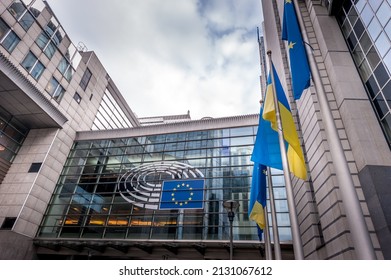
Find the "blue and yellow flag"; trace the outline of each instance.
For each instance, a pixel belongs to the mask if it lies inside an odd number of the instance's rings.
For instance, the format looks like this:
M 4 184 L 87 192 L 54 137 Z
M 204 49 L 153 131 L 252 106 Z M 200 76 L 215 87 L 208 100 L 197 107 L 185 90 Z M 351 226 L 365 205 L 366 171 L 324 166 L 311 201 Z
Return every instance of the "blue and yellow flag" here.
M 249 213 L 249 219 L 255 221 L 258 226 L 259 233 L 262 233 L 262 232 L 266 225 L 265 221 L 265 217 L 264 208 L 266 205 L 266 166 L 258 163 L 254 163 L 253 171 L 252 184 L 250 194 L 250 199 L 248 215 Z M 260 234 L 259 234 L 260 240 L 262 239 Z
M 187 180 L 176 180 L 164 181 L 162 185 L 162 190 L 160 202 L 159 209 L 202 209 L 204 206 L 204 179 L 191 179 Z
M 273 91 L 271 78 L 269 73 L 265 98 L 264 105 L 261 111 L 258 130 L 254 147 L 251 159 L 254 162 L 278 169 L 283 169 L 281 161 L 281 155 L 279 145 L 276 115 L 273 96 Z M 288 163 L 290 170 L 295 176 L 304 180 L 307 178 L 307 174 L 304 157 L 294 122 L 287 99 L 273 64 L 272 65 L 272 70 L 274 74 L 275 90 L 277 96 L 280 112 L 285 143 L 287 150 Z
M 304 89 L 308 88 L 310 85 L 310 70 L 304 44 L 299 27 L 296 16 L 295 9 L 293 5 L 292 0 L 285 0 L 284 9 L 283 22 L 282 39 L 288 42 L 289 55 L 290 61 L 290 65 L 292 80 L 293 95 L 295 100 L 300 98 Z

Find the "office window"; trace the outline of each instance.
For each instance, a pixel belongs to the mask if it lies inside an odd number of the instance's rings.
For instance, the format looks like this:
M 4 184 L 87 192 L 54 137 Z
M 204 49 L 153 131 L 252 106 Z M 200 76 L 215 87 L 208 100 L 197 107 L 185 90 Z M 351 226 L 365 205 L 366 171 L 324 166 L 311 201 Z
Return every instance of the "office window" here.
M 35 20 L 33 16 L 32 16 L 30 12 L 26 12 L 23 16 L 19 21 L 20 24 L 23 28 L 26 31 L 31 27 Z
M 2 44 L 5 49 L 9 52 L 12 52 L 20 41 L 20 38 L 17 36 L 15 32 L 11 31 L 10 32 L 3 41 Z
M 1 19 L 0 20 L 0 40 L 1 44 L 8 52 L 12 52 L 12 51 L 20 41 L 19 37 L 18 37 L 14 31 L 10 30 L 9 26 Z
M 35 162 L 37 163 L 32 163 L 28 171 L 28 173 L 37 173 L 40 169 L 42 165 L 42 162 Z
M 57 68 L 63 75 L 67 80 L 68 81 L 70 81 L 75 71 L 74 70 L 70 64 L 70 62 L 64 57 L 63 56 Z
M 23 60 L 22 65 L 30 74 L 32 76 L 36 79 L 39 79 L 45 68 L 43 64 L 42 64 L 32 52 L 29 52 L 25 59 Z
M 9 27 L 0 17 L 0 39 L 5 35 L 10 28 Z
M 20 0 L 15 0 L 8 9 L 11 14 L 17 19 L 19 19 L 22 14 L 26 11 L 26 7 L 24 5 Z
M 37 44 L 40 48 L 47 56 L 50 60 L 52 58 L 56 50 L 56 48 L 54 44 L 50 39 L 45 32 L 41 32 L 41 33 L 37 39 L 36 42 Z
M 75 100 L 79 105 L 81 101 L 81 97 L 76 91 L 73 97 L 74 101 Z
M 0 229 L 5 230 L 11 230 L 13 227 L 16 221 L 16 217 L 5 217 L 5 218 L 2 225 L 1 225 Z
M 59 102 L 65 92 L 65 90 L 57 80 L 53 77 L 52 78 L 49 82 L 46 88 L 46 90 L 53 98 L 54 99 Z
M 80 83 L 80 87 L 85 91 L 92 76 L 92 75 L 91 71 L 87 68 L 82 78 Z

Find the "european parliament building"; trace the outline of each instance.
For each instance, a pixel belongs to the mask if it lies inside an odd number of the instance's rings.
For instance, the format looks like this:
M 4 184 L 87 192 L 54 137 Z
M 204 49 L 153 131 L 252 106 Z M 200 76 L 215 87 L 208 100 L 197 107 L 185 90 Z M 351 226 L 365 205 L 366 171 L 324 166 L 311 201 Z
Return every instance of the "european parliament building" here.
M 0 259 L 228 259 L 230 250 L 230 223 L 222 202 L 233 199 L 240 204 L 232 224 L 234 259 L 264 259 L 264 244 L 259 239 L 255 223 L 248 220 L 248 204 L 253 165 L 250 160 L 258 123 L 258 114 L 214 119 L 191 120 L 190 114 L 139 118 L 133 113 L 95 53 L 75 45 L 69 37 L 46 1 L 36 0 L 5 0 L 0 3 L 0 193 Z M 284 258 L 292 258 L 291 237 L 284 184 L 281 174 L 276 170 L 273 177 L 278 208 L 279 231 Z
M 40 0 L 2 0 L 0 7 L 0 259 L 230 259 L 230 231 L 232 225 L 233 259 L 264 259 L 264 241 L 259 240 L 255 223 L 248 220 L 248 207 L 253 165 L 251 157 L 259 120 L 259 114 L 191 120 L 190 114 L 137 118 L 95 53 L 75 45 L 69 37 L 47 2 Z M 387 1 L 306 1 L 298 2 L 306 28 L 349 165 L 377 259 L 391 259 L 391 248 L 389 190 L 391 180 L 389 70 L 390 43 L 388 25 L 391 13 L 383 12 L 391 8 Z M 351 236 L 335 168 L 318 103 L 316 90 L 312 85 L 296 103 L 291 104 L 307 162 L 308 177 L 306 181 L 293 178 L 294 198 L 305 259 L 357 259 L 356 248 Z M 287 51 L 280 38 L 283 1 L 262 0 L 264 16 L 264 36 L 266 49 L 273 49 L 275 65 L 286 92 L 291 95 Z M 273 170 L 272 178 L 278 227 L 283 259 L 293 259 L 292 238 L 285 184 L 281 171 Z M 222 204 L 228 200 L 236 200 L 240 205 L 231 224 Z

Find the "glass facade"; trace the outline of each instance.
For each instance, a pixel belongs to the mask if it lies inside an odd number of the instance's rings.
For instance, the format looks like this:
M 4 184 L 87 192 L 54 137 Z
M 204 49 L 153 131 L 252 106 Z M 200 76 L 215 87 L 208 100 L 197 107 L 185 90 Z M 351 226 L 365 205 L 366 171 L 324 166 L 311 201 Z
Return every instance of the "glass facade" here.
M 257 128 L 256 126 L 143 136 L 115 139 L 80 141 L 75 142 L 64 167 L 38 233 L 39 238 L 86 238 L 140 240 L 229 240 L 229 224 L 227 213 L 222 206 L 223 201 L 233 199 L 241 203 L 233 224 L 234 240 L 258 240 L 255 223 L 248 220 L 248 203 L 253 165 L 250 160 Z M 201 179 L 204 183 L 202 207 L 189 207 L 165 209 L 158 207 L 159 199 L 165 195 L 157 191 L 164 183 L 177 179 L 187 180 L 191 178 Z M 281 241 L 291 241 L 290 227 L 284 183 L 282 174 L 274 171 L 273 179 L 278 211 L 277 216 Z M 173 203 L 177 197 L 172 190 L 171 194 Z M 197 196 L 190 192 L 187 200 Z
M 360 0 L 345 0 L 340 11 L 337 13 L 337 19 L 339 23 L 353 57 L 366 88 L 370 99 L 389 143 L 391 146 L 391 82 L 390 78 L 391 68 L 391 0 L 378 0 L 374 1 Z
M 108 89 L 106 89 L 105 93 L 99 107 L 98 112 L 93 123 L 92 130 L 101 130 L 112 129 L 127 128 L 131 128 L 132 126 L 131 122 L 126 116 L 124 112 L 121 108 Z

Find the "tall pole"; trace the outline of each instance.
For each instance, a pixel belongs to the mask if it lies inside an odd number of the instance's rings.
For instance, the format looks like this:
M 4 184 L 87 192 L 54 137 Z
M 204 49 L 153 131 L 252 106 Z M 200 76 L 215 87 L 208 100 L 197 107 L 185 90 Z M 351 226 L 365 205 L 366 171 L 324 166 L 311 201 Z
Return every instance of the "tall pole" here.
M 360 204 L 344 152 L 334 121 L 319 72 L 316 63 L 315 59 L 309 46 L 306 43 L 306 51 L 309 62 L 310 68 L 316 91 L 325 128 L 326 135 L 337 178 L 339 185 L 339 190 L 341 194 L 353 242 L 358 259 L 376 259 L 376 257 Z M 300 10 L 298 6 L 297 0 L 294 0 L 294 5 L 302 35 L 304 42 L 309 42 Z
M 269 60 L 269 64 L 271 69 L 270 73 L 272 84 L 272 90 L 274 102 L 276 117 L 280 149 L 284 174 L 284 178 L 286 187 L 288 207 L 289 211 L 289 215 L 291 224 L 292 237 L 295 259 L 298 260 L 303 260 L 304 256 L 303 249 L 297 216 L 291 179 L 290 175 L 290 171 L 287 158 L 287 154 L 283 134 L 283 129 L 282 125 L 281 118 L 278 101 L 275 88 L 275 83 L 273 67 L 271 56 L 271 52 L 270 49 L 267 53 Z
M 267 166 L 267 176 L 268 182 L 269 196 L 271 213 L 272 221 L 273 239 L 274 243 L 275 259 L 277 260 L 282 260 L 281 253 L 278 226 L 276 214 L 275 200 L 274 197 L 273 187 L 271 173 L 271 168 Z
M 265 223 L 265 229 L 263 230 L 264 234 L 265 253 L 265 259 L 268 260 L 272 260 L 273 258 L 272 259 L 271 241 L 269 228 L 268 217 L 267 207 L 264 207 Z
M 233 211 L 229 212 L 228 211 L 228 216 L 230 224 L 230 260 L 233 260 L 233 223 L 234 215 L 235 215 Z

